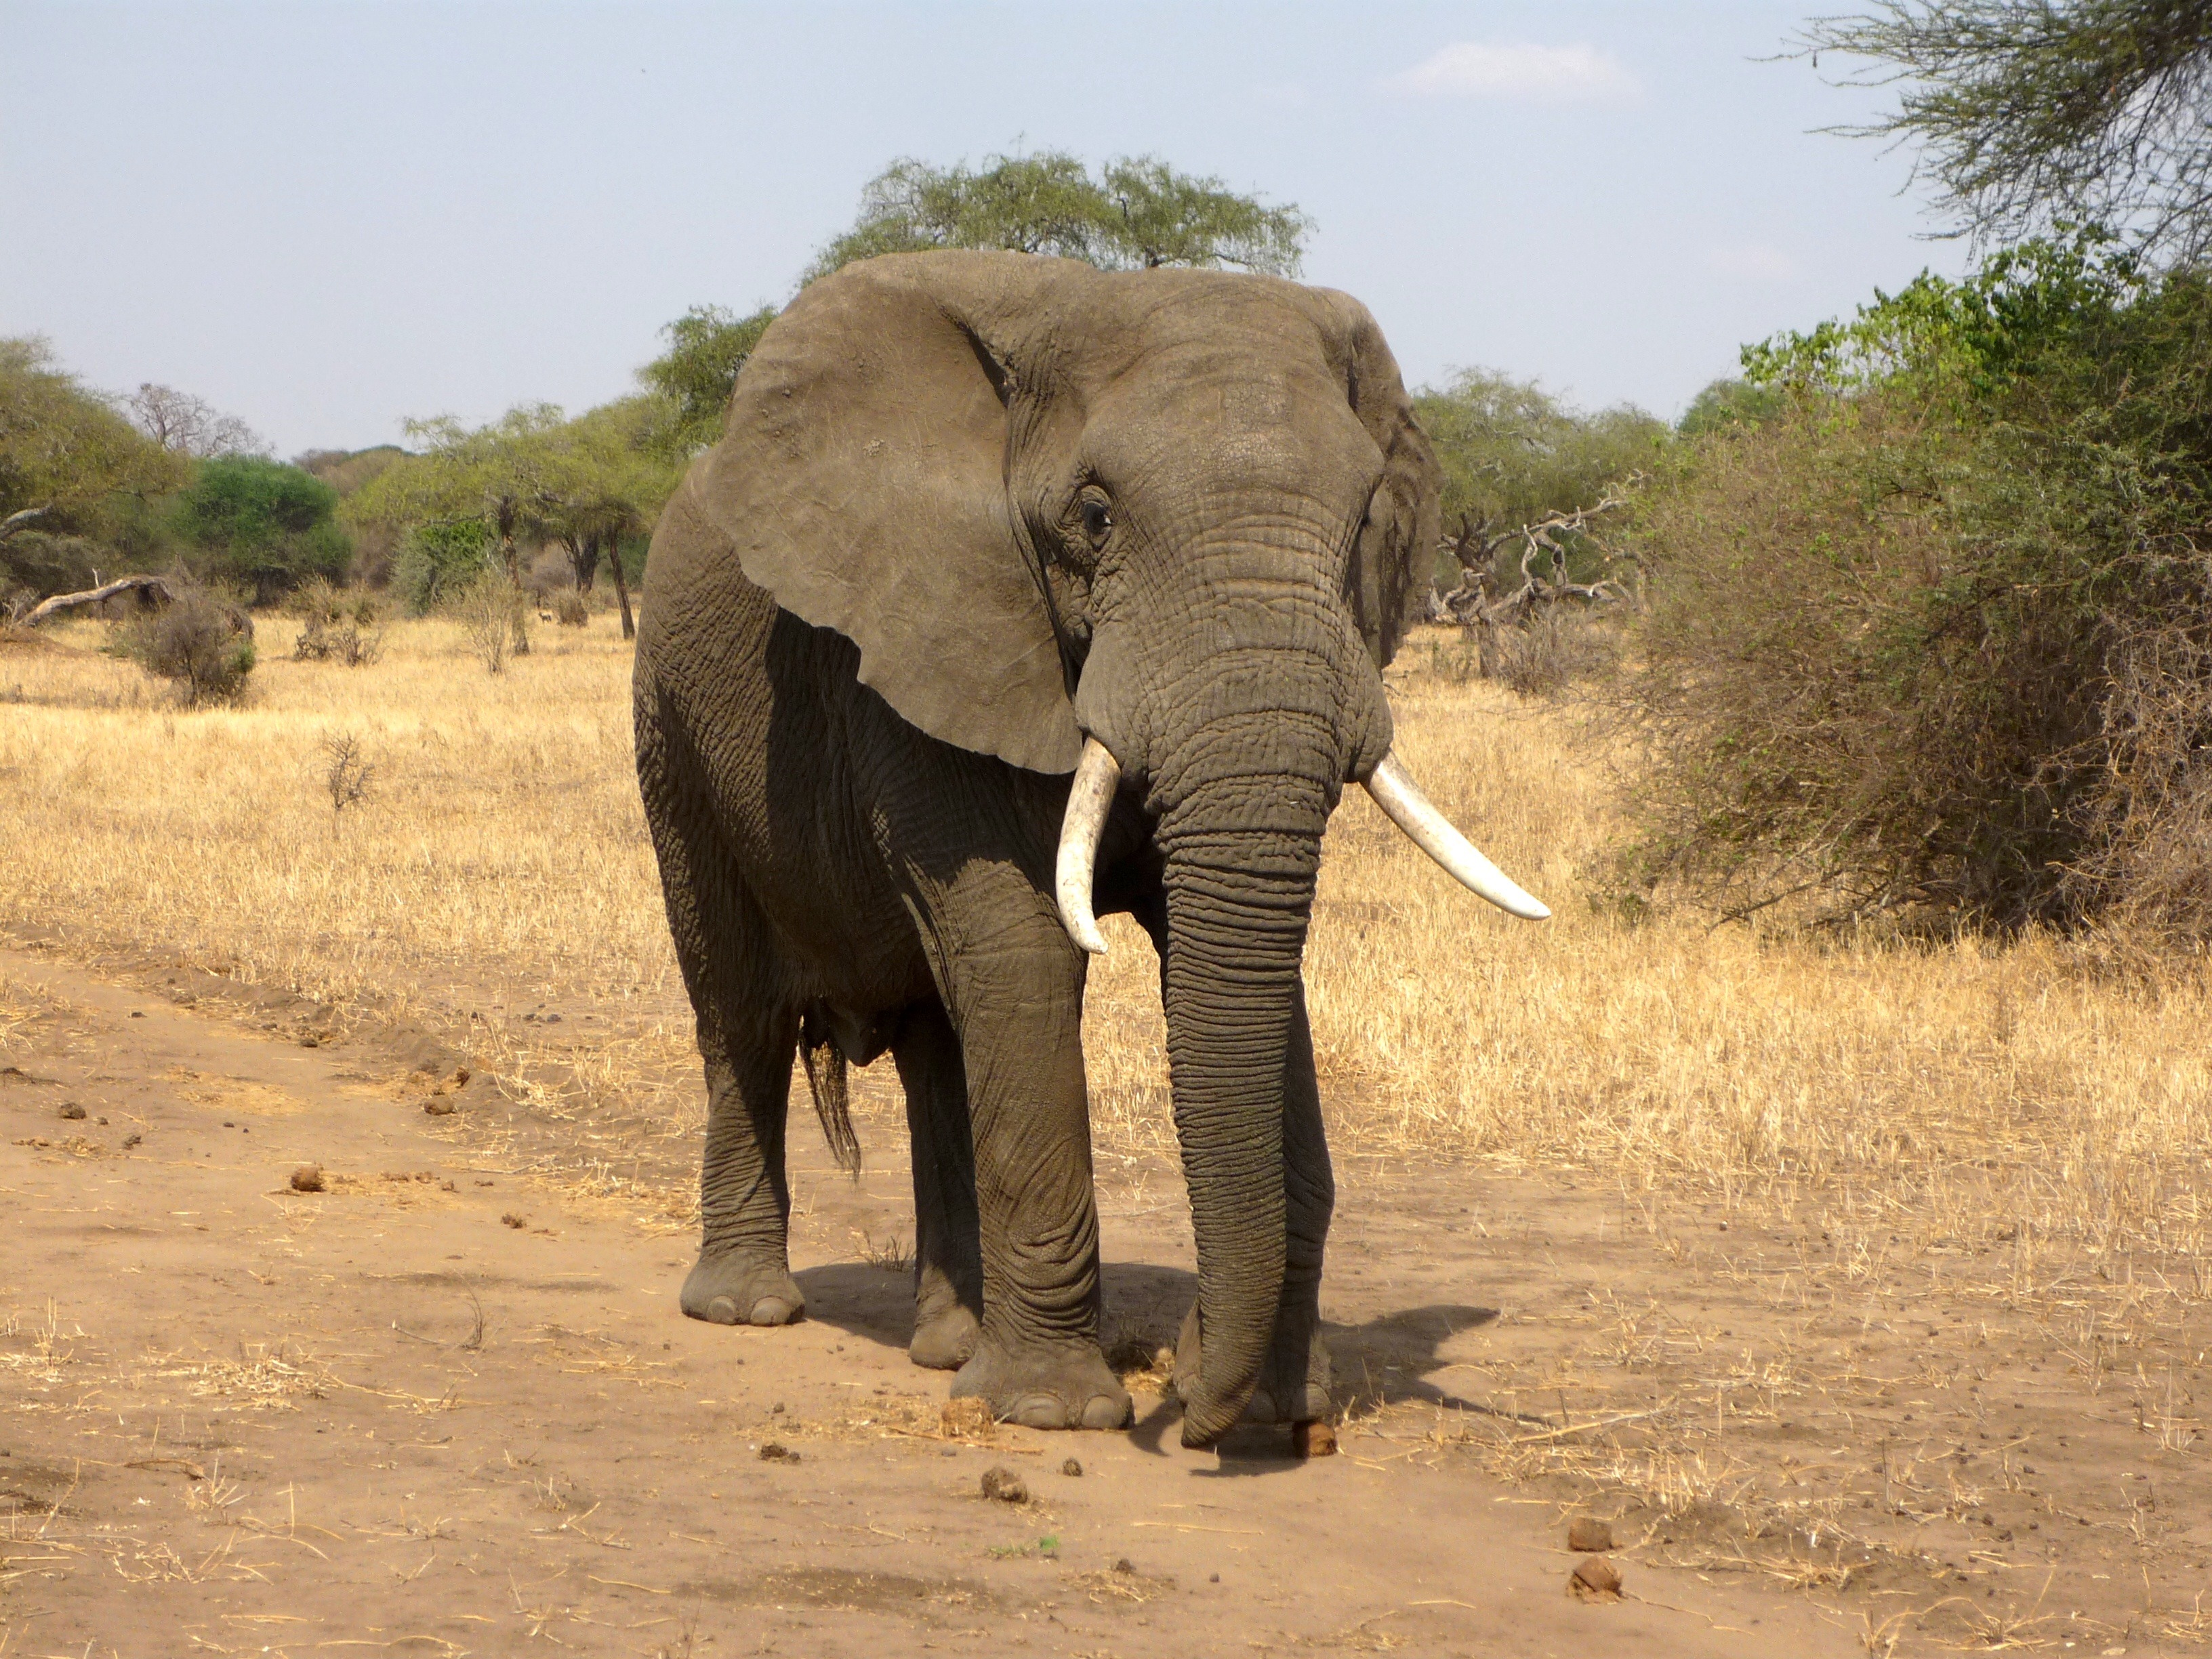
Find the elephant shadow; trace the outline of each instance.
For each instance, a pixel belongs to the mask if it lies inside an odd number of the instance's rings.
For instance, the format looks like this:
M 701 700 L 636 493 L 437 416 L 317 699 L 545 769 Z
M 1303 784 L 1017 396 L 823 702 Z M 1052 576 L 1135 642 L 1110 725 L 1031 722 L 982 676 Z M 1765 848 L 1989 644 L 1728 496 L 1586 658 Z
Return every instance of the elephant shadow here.
M 1323 1320 L 1332 1357 L 1335 1402 L 1346 1415 L 1365 1414 L 1387 1405 L 1414 1403 L 1489 1415 L 1499 1414 L 1499 1408 L 1459 1395 L 1427 1377 L 1448 1364 L 1442 1350 L 1454 1337 L 1497 1320 L 1496 1308 L 1456 1304 L 1432 1304 L 1389 1311 L 1358 1324 Z M 1185 1313 L 1197 1297 L 1197 1277 L 1187 1269 L 1124 1261 L 1104 1265 L 1102 1335 L 1109 1359 L 1130 1369 L 1142 1369 L 1142 1358 L 1174 1344 Z M 794 1274 L 808 1300 L 808 1316 L 886 1347 L 904 1348 L 912 1335 L 913 1291 L 911 1277 L 857 1261 L 804 1268 Z M 1235 1431 L 1221 1443 L 1219 1474 L 1258 1474 L 1296 1466 L 1282 1429 L 1253 1426 Z M 1181 1413 L 1170 1395 L 1143 1411 L 1131 1434 L 1137 1445 L 1156 1453 Z

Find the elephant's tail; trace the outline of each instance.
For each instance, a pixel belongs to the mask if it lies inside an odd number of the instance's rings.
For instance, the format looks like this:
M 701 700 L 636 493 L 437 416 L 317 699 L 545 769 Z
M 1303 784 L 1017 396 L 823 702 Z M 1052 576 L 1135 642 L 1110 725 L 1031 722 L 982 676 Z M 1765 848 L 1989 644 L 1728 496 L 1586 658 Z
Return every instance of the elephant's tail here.
M 833 1158 L 840 1168 L 857 1179 L 861 1165 L 861 1151 L 850 1118 L 847 1060 L 836 1043 L 826 1036 L 817 1039 L 811 1029 L 803 1034 L 799 1049 L 814 1105 Z

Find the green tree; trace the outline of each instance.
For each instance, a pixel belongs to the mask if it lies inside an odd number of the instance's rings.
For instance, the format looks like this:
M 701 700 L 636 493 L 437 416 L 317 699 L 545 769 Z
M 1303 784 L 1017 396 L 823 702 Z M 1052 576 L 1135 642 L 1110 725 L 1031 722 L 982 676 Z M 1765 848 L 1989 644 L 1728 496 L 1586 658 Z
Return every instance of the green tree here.
M 1682 437 L 1696 437 L 1735 426 L 1756 426 L 1777 416 L 1787 404 L 1781 389 L 1738 378 L 1723 378 L 1709 383 L 1693 398 L 1677 423 L 1676 431 Z
M 635 623 L 623 553 L 625 545 L 649 529 L 679 479 L 680 465 L 657 441 L 662 411 L 650 396 L 615 401 L 589 411 L 552 434 L 536 510 L 539 522 L 568 553 L 577 589 L 589 591 L 604 559 L 615 582 L 624 638 L 634 637 Z
M 342 577 L 351 553 L 351 542 L 334 518 L 339 498 L 333 489 L 300 468 L 261 456 L 228 455 L 203 461 L 191 484 L 178 497 L 173 521 L 192 552 L 187 557 L 198 574 L 222 576 L 252 586 L 258 603 L 268 604 L 309 576 Z
M 118 514 L 132 502 L 143 503 L 171 493 L 188 481 L 191 464 L 147 439 L 110 406 L 56 364 L 50 346 L 42 337 L 0 338 L 0 558 L 8 543 L 29 534 L 105 540 L 114 529 Z
M 775 315 L 774 307 L 763 306 L 744 317 L 718 306 L 699 306 L 661 330 L 670 349 L 638 371 L 641 382 L 663 401 L 643 440 L 646 446 L 670 457 L 686 457 L 712 445 L 720 435 L 724 416 L 738 371 Z
M 1048 150 L 1030 155 L 988 157 L 979 170 L 962 163 L 939 167 L 908 157 L 896 161 L 865 187 L 858 222 L 822 251 L 802 280 L 811 281 L 853 261 L 884 253 L 948 248 L 1001 249 L 1082 259 L 1109 270 L 1176 265 L 1232 266 L 1284 276 L 1296 276 L 1311 221 L 1296 209 L 1233 192 L 1218 179 L 1182 175 L 1156 157 L 1118 158 L 1095 176 L 1079 157 Z
M 2185 265 L 2212 254 L 2212 8 L 2191 0 L 1891 0 L 1866 14 L 1819 20 L 1800 39 L 1805 52 L 1833 52 L 1869 58 L 1878 65 L 1866 79 L 1904 85 L 1895 112 L 1850 133 L 1912 141 L 1922 146 L 1918 166 L 1964 228 L 1986 245 L 2086 222 L 2134 233 L 2147 252 L 2161 263 Z
M 1179 174 L 1156 156 L 1117 159 L 1104 170 L 1103 188 L 1115 211 L 1106 225 L 1105 240 L 1115 264 L 1148 269 L 1170 264 L 1213 268 L 1229 264 L 1286 277 L 1298 274 L 1304 237 L 1312 228 L 1312 221 L 1292 206 L 1273 207 L 1229 191 L 1220 179 Z

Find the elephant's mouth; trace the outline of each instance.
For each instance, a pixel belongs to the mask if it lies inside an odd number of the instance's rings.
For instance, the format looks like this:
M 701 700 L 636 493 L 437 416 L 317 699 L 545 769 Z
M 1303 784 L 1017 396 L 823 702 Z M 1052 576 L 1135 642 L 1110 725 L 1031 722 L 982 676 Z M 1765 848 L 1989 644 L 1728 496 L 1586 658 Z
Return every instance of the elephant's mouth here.
M 1468 890 L 1517 917 L 1534 921 L 1549 918 L 1550 909 L 1510 879 L 1468 840 L 1424 794 L 1394 752 L 1387 755 L 1362 785 L 1382 811 L 1419 848 Z M 1094 738 L 1086 738 L 1071 791 L 1058 846 L 1055 890 L 1060 915 L 1072 939 L 1086 952 L 1101 955 L 1108 949 L 1094 914 L 1092 894 L 1097 853 L 1120 776 L 1120 767 L 1105 745 Z

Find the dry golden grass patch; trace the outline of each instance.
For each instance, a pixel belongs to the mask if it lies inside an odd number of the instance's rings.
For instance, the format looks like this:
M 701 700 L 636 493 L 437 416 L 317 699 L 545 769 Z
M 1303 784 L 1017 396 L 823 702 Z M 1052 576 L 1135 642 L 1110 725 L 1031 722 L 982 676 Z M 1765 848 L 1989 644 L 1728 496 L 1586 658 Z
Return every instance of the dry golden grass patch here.
M 1738 1199 L 1822 1190 L 1874 1206 L 1944 1207 L 1961 1237 L 2051 1236 L 2185 1251 L 2202 1237 L 2194 1176 L 2212 1138 L 2204 983 L 2098 981 L 2051 941 L 1923 949 L 1758 938 L 1664 915 L 1637 926 L 1591 902 L 1622 777 L 1613 750 L 1572 713 L 1423 666 L 1446 657 L 1417 641 L 1392 678 L 1401 753 L 1478 842 L 1556 909 L 1548 924 L 1518 924 L 1458 891 L 1352 791 L 1332 825 L 1307 966 L 1316 1049 L 1340 1150 L 1478 1158 L 1498 1170 L 1598 1170 L 1634 1188 L 1692 1182 Z M 342 1003 L 362 999 L 447 1027 L 502 1072 L 562 1061 L 569 1092 L 538 1091 L 536 1110 L 644 1096 L 672 1131 L 696 1126 L 696 1063 L 630 767 L 627 649 L 611 622 L 551 633 L 499 677 L 482 672 L 457 628 L 434 619 L 396 625 L 381 662 L 365 669 L 285 659 L 287 623 L 270 619 L 247 705 L 194 713 L 165 706 L 134 667 L 88 652 L 12 653 L 6 670 L 20 699 L 0 725 L 0 799 L 11 856 L 0 863 L 0 923 L 62 929 L 76 950 L 152 952 Z M 1140 933 L 1112 919 L 1113 951 L 1094 967 L 1086 1036 L 1101 1152 L 1131 1156 L 1172 1148 L 1155 963 Z M 367 803 L 335 813 L 324 783 L 326 738 L 352 733 L 376 769 Z M 534 1023 L 531 1009 L 565 1007 L 566 1025 Z M 80 623 L 62 638 L 95 646 L 99 625 Z M 623 1147 L 596 1149 L 612 1181 Z
M 1333 1142 L 1359 1170 L 1449 1166 L 1598 1189 L 1645 1276 L 1632 1286 L 1556 1278 L 1560 1305 L 1500 1316 L 1495 1350 L 1433 1370 L 1462 1406 L 1409 1407 L 1406 1390 L 1344 1378 L 1356 1416 L 1421 1457 L 1474 1455 L 1504 1477 L 1618 1498 L 1647 1519 L 1651 1543 L 1711 1565 L 1828 1585 L 1918 1551 L 1947 1595 L 1980 1557 L 1923 1546 L 1928 1527 L 2015 1528 L 2011 1553 L 2040 1584 L 2052 1526 L 2175 1572 L 2196 1562 L 2162 1527 L 2203 1486 L 2203 1370 L 2212 1284 L 2202 1178 L 2212 1139 L 2206 986 L 2198 975 L 2101 976 L 2060 940 L 1920 947 L 1723 930 L 1662 910 L 1638 924 L 1601 902 L 1617 800 L 1634 786 L 1633 757 L 1576 712 L 1455 675 L 1452 652 L 1417 641 L 1391 677 L 1401 751 L 1429 791 L 1507 871 L 1553 905 L 1552 922 L 1518 924 L 1457 890 L 1352 791 L 1331 827 L 1308 959 L 1310 1002 Z M 244 708 L 191 712 L 168 706 L 133 667 L 93 653 L 14 652 L 0 665 L 0 927 L 49 933 L 70 953 L 186 963 L 431 1026 L 499 1080 L 514 1109 L 434 1120 L 481 1161 L 672 1232 L 693 1224 L 701 1085 L 630 764 L 627 647 L 604 617 L 487 675 L 449 625 L 401 623 L 369 668 L 288 661 L 288 623 L 264 621 L 264 659 Z M 1110 954 L 1092 965 L 1085 1036 L 1097 1150 L 1127 1198 L 1174 1152 L 1155 960 L 1138 929 L 1109 917 Z M 2097 1462 L 2137 1462 L 2163 1482 L 2164 1507 L 2053 1482 L 2059 1452 L 2010 1450 L 2018 1410 L 2053 1435 L 2095 1417 Z M 69 1362 L 51 1316 L 0 1331 L 0 1364 L 58 1386 Z M 374 772 L 364 801 L 334 812 L 326 740 L 350 733 Z M 855 1105 L 897 1145 L 896 1081 L 880 1066 L 856 1079 Z M 900 1397 L 853 1402 L 872 1431 L 930 1433 L 925 1407 Z M 225 1381 L 257 1402 L 280 1401 L 296 1379 L 269 1365 Z M 1469 1275 L 1504 1279 L 1547 1251 L 1502 1241 Z M 0 1055 L 34 1008 L 0 987 Z M 1974 1618 L 2039 1618 L 2034 1586 Z

